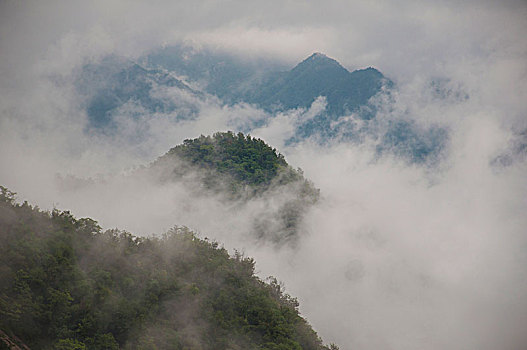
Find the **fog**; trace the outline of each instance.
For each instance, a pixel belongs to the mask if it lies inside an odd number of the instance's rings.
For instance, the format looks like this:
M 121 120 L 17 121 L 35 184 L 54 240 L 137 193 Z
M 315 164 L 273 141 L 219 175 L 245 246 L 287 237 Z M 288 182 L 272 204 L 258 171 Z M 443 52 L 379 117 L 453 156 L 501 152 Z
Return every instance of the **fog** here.
M 306 217 L 306 230 L 310 235 L 293 258 L 287 255 L 274 266 L 293 294 L 299 295 L 305 312 L 322 335 L 353 348 L 435 349 L 518 348 L 525 344 L 524 327 L 526 312 L 523 291 L 525 287 L 525 218 L 521 213 L 525 208 L 525 189 L 525 165 L 508 169 L 498 174 L 488 167 L 487 158 L 480 150 L 480 140 L 489 136 L 489 126 L 474 125 L 469 135 L 465 134 L 466 142 L 450 165 L 439 174 L 429 174 L 423 169 L 407 167 L 396 161 L 388 159 L 372 164 L 361 151 L 344 149 L 310 153 L 299 152 L 297 156 L 305 159 L 306 172 L 320 187 L 327 200 Z M 316 164 L 307 165 L 309 159 L 317 159 Z M 256 255 L 258 262 L 266 258 Z
M 27 2 L 3 1 L 0 10 L 0 184 L 18 193 L 18 197 L 46 209 L 58 208 L 98 220 L 104 228 L 118 227 L 140 235 L 158 234 L 176 225 L 185 225 L 231 250 L 237 249 L 256 259 L 259 276 L 273 275 L 285 283 L 286 291 L 300 299 L 300 310 L 327 344 L 334 341 L 343 349 L 522 349 L 526 347 L 527 301 L 527 164 L 524 156 L 513 150 L 527 127 L 527 7 L 523 1 L 494 3 L 484 1 L 425 3 L 407 1 L 396 4 L 385 2 L 257 2 L 251 5 L 241 2 L 154 2 L 150 7 L 138 2 Z M 267 57 L 293 65 L 313 52 L 322 51 L 351 69 L 374 66 L 395 82 L 398 90 L 390 96 L 377 96 L 379 129 L 390 119 L 407 118 L 423 126 L 440 125 L 449 131 L 448 145 L 434 163 L 412 164 L 390 152 L 380 155 L 375 151 L 379 141 L 374 135 L 360 143 L 332 143 L 324 145 L 309 140 L 291 145 L 286 142 L 294 133 L 296 123 L 324 108 L 324 98 L 318 98 L 308 110 L 292 110 L 273 116 L 244 103 L 228 107 L 212 96 L 190 102 L 199 109 L 197 118 L 181 122 L 170 114 L 143 115 L 131 105 L 118 112 L 117 132 L 103 135 L 86 130 L 87 118 L 73 87 L 79 66 L 113 53 L 136 59 L 153 48 L 178 42 L 232 52 L 245 58 Z M 148 164 L 185 139 L 227 130 L 245 130 L 248 122 L 272 116 L 267 123 L 251 131 L 284 154 L 292 167 L 300 167 L 321 191 L 321 200 L 304 215 L 298 245 L 280 247 L 251 238 L 252 220 L 263 213 L 273 213 L 285 197 L 275 192 L 243 204 L 227 201 L 221 195 L 197 197 L 193 183 L 159 185 L 149 179 L 130 176 L 137 167 Z M 443 79 L 445 93 L 438 97 L 430 86 L 432 79 Z M 159 92 L 169 99 L 189 101 L 175 90 Z M 73 180 L 67 188 L 58 176 L 91 179 L 87 182 Z M 511 156 L 506 165 L 493 161 L 503 153 Z

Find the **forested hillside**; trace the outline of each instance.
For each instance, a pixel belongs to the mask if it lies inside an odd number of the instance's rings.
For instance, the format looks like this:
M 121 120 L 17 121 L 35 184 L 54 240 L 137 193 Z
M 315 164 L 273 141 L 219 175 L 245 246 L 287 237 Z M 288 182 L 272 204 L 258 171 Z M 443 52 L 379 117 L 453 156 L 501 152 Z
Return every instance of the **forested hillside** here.
M 287 163 L 284 157 L 262 140 L 241 133 L 235 134 L 231 132 L 218 132 L 211 136 L 201 136 L 195 139 L 186 139 L 184 143 L 173 148 L 150 165 L 148 170 L 163 181 L 186 181 L 190 178 L 193 183 L 197 178 L 200 184 L 196 192 L 197 196 L 209 193 L 222 194 L 227 200 L 234 201 L 260 200 L 270 202 L 266 205 L 272 212 L 261 213 L 253 225 L 259 237 L 269 238 L 274 241 L 279 242 L 296 237 L 299 223 L 306 210 L 318 200 L 319 192 L 310 180 L 305 179 L 300 169 L 295 170 Z M 189 188 L 196 185 L 190 182 Z
M 201 136 L 195 139 L 186 139 L 184 143 L 173 148 L 155 162 L 155 166 L 164 165 L 177 158 L 187 161 L 190 165 L 195 166 L 201 171 L 206 170 L 214 171 L 216 175 L 223 175 L 223 179 L 227 177 L 233 191 L 239 190 L 241 186 L 248 186 L 253 189 L 261 191 L 267 189 L 272 184 L 284 185 L 297 181 L 304 181 L 308 187 L 313 185 L 304 179 L 302 173 L 288 165 L 283 156 L 275 149 L 266 144 L 263 140 L 239 133 L 227 132 L 218 132 L 211 136 Z M 181 172 L 181 169 L 173 168 L 175 173 Z M 214 179 L 208 179 L 210 183 Z
M 89 218 L 77 219 L 66 211 L 44 212 L 26 203 L 16 204 L 13 193 L 1 186 L 0 197 L 0 321 L 1 348 L 7 348 L 11 338 L 33 349 L 283 349 L 327 349 L 309 325 L 299 314 L 297 300 L 284 293 L 278 282 L 274 279 L 264 282 L 254 275 L 254 261 L 240 254 L 231 255 L 217 243 L 199 238 L 185 227 L 177 227 L 159 237 L 141 238 L 124 231 L 114 230 L 102 231 L 95 221 Z

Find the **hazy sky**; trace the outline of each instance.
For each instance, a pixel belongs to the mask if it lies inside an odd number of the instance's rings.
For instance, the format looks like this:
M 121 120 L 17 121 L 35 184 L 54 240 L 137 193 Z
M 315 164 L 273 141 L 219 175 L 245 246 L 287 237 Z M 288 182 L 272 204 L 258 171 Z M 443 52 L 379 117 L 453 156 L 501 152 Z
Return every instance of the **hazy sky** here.
M 175 224 L 185 224 L 234 248 L 241 248 L 256 259 L 261 276 L 272 274 L 284 281 L 287 290 L 300 299 L 301 310 L 326 342 L 336 341 L 343 349 L 524 349 L 527 343 L 527 171 L 526 157 L 514 159 L 513 145 L 526 141 L 522 131 L 527 129 L 527 3 L 523 1 L 316 1 L 45 1 L 0 1 L 0 183 L 43 208 L 71 209 L 77 216 L 92 216 L 107 228 L 116 226 L 140 234 L 159 233 Z M 324 106 L 321 98 L 308 110 L 288 111 L 253 132 L 281 151 L 294 167 L 300 166 L 322 191 L 322 201 L 312 209 L 302 226 L 306 236 L 295 250 L 252 245 L 246 241 L 247 220 L 265 206 L 257 201 L 232 215 L 219 199 L 192 199 L 187 189 L 177 186 L 166 188 L 109 180 L 104 184 L 75 193 L 62 193 L 55 187 L 56 173 L 93 176 L 99 173 L 118 173 L 131 166 L 146 164 L 186 138 L 231 128 L 242 120 L 261 117 L 265 113 L 247 105 L 224 106 L 217 100 L 195 101 L 200 111 L 196 120 L 176 125 L 170 117 L 145 115 L 137 120 L 121 119 L 119 133 L 111 138 L 85 133 L 86 115 L 75 100 L 74 73 L 80 64 L 113 53 L 134 58 L 151 49 L 177 42 L 229 51 L 244 57 L 269 57 L 293 65 L 314 52 L 324 52 L 350 69 L 374 66 L 397 83 L 398 89 L 388 107 L 380 110 L 378 118 L 411 118 L 420 124 L 438 124 L 449 129 L 450 137 L 443 159 L 432 167 L 409 164 L 389 155 L 374 161 L 374 144 L 320 146 L 307 142 L 286 148 L 284 141 L 293 133 L 295 122 Z M 445 78 L 449 87 L 469 96 L 467 100 L 435 98 L 430 90 L 430 79 Z M 506 167 L 491 165 L 497 155 L 512 153 L 514 162 Z

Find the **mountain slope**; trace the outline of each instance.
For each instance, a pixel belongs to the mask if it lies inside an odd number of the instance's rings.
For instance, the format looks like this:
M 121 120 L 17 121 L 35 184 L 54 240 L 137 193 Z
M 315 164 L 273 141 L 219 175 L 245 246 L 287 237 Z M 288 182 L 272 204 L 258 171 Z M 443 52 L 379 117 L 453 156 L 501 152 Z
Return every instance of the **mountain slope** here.
M 165 69 L 187 77 L 190 80 L 202 85 L 207 92 L 217 96 L 228 103 L 243 102 L 253 103 L 269 111 L 282 110 L 301 107 L 306 108 L 319 96 L 326 96 L 328 103 L 328 112 L 333 115 L 342 115 L 355 110 L 361 105 L 366 104 L 369 98 L 378 93 L 384 84 L 391 84 L 380 72 L 373 68 L 369 68 L 350 72 L 333 59 L 321 53 L 315 53 L 288 71 L 282 63 L 260 60 L 243 60 L 227 53 L 219 54 L 207 50 L 195 51 L 179 46 L 172 46 L 154 52 L 142 59 L 148 67 Z
M 177 157 L 186 161 L 192 165 L 205 170 L 212 170 L 221 175 L 227 176 L 234 182 L 242 186 L 249 186 L 263 190 L 270 186 L 272 181 L 279 177 L 280 183 L 284 184 L 303 179 L 302 175 L 289 166 L 282 155 L 263 141 L 241 133 L 236 134 L 230 132 L 218 132 L 211 136 L 201 136 L 195 139 L 188 139 L 182 144 L 173 148 L 155 162 L 153 166 L 168 162 L 170 158 Z
M 362 105 L 366 104 L 370 98 L 380 91 L 382 87 L 387 81 L 380 72 L 372 68 L 350 72 L 340 65 L 337 61 L 319 53 L 315 53 L 288 72 L 282 74 L 266 86 L 261 86 L 251 100 L 264 108 L 269 109 L 277 108 L 286 110 L 299 107 L 308 108 L 317 97 L 324 96 L 327 100 L 327 112 L 332 115 L 340 116 L 358 109 Z
M 278 113 L 298 108 L 309 109 L 317 97 L 324 96 L 326 103 L 325 108 L 306 118 L 295 121 L 294 134 L 284 141 L 290 144 L 310 138 L 322 144 L 336 142 L 362 143 L 366 140 L 376 144 L 377 154 L 393 154 L 412 162 L 435 162 L 448 140 L 448 131 L 439 126 L 419 127 L 418 123 L 403 116 L 392 116 L 390 111 L 391 93 L 395 88 L 394 84 L 373 67 L 350 72 L 335 60 L 320 53 L 313 54 L 288 71 L 279 63 L 262 59 L 244 59 L 228 53 L 220 53 L 205 49 L 194 50 L 179 45 L 158 50 L 140 59 L 141 65 L 122 58 L 110 56 L 95 64 L 84 65 L 77 85 L 80 95 L 85 96 L 84 103 L 92 127 L 105 132 L 114 130 L 120 120 L 156 118 L 159 114 L 169 114 L 169 121 L 176 123 L 198 117 L 209 96 L 220 109 L 223 104 L 249 103 L 268 112 L 257 120 L 238 122 L 228 126 L 247 132 L 272 122 Z M 191 84 L 192 88 L 175 76 L 182 77 Z M 378 118 L 379 110 L 388 115 Z
M 175 46 L 156 51 L 140 59 L 141 65 L 119 57 L 109 56 L 98 63 L 86 64 L 81 70 L 77 84 L 80 94 L 86 96 L 86 109 L 92 125 L 103 127 L 111 121 L 113 115 L 125 104 L 131 102 L 142 108 L 144 113 L 169 112 L 180 110 L 188 112 L 181 118 L 187 118 L 199 112 L 196 106 L 183 99 L 163 99 L 155 93 L 155 86 L 176 88 L 192 96 L 202 97 L 202 93 L 212 94 L 228 104 L 243 102 L 250 103 L 270 112 L 309 107 L 318 96 L 325 96 L 327 103 L 325 119 L 334 120 L 341 116 L 357 111 L 368 104 L 369 99 L 381 91 L 384 86 L 391 86 L 391 82 L 382 75 L 377 69 L 371 68 L 350 72 L 333 59 L 316 52 L 290 70 L 279 70 L 285 68 L 276 62 L 257 60 L 243 60 L 228 54 L 219 54 L 208 51 L 193 52 L 180 46 Z M 200 92 L 192 89 L 174 76 L 183 76 L 195 85 L 200 87 Z M 370 118 L 371 114 L 363 117 Z
M 159 238 L 137 238 L 126 232 L 116 230 L 102 231 L 95 221 L 87 218 L 77 220 L 68 212 L 43 212 L 26 204 L 16 204 L 12 193 L 0 186 L 0 330 L 6 339 L 15 338 L 35 349 L 287 349 L 325 349 L 317 335 L 298 313 L 296 300 L 283 292 L 279 283 L 272 279 L 267 284 L 254 276 L 254 261 L 239 254 L 232 257 L 216 243 L 199 239 L 186 228 L 175 228 Z
M 198 50 L 182 45 L 174 45 L 153 51 L 141 59 L 145 66 L 157 69 L 162 69 L 173 72 L 201 86 L 204 91 L 219 98 L 228 104 L 246 101 L 250 92 L 267 80 L 269 75 L 288 69 L 285 65 L 278 61 L 261 58 L 245 59 L 228 52 L 221 52 L 204 48 Z
M 128 109 L 137 114 L 168 113 L 176 111 L 183 111 L 179 113 L 181 118 L 189 118 L 197 113 L 197 109 L 188 99 L 192 97 L 200 98 L 202 94 L 192 89 L 182 81 L 176 78 L 168 72 L 160 69 L 147 69 L 132 61 L 117 56 L 109 56 L 96 63 L 90 63 L 83 66 L 78 74 L 76 86 L 79 93 L 82 97 L 91 126 L 99 129 L 111 126 L 116 114 L 129 112 L 123 109 L 123 106 L 129 105 Z M 162 89 L 171 89 L 178 92 L 180 98 L 174 100 L 174 92 L 168 98 L 164 98 Z
M 226 200 L 244 205 L 251 201 L 259 201 L 265 204 L 262 211 L 256 216 L 253 228 L 257 237 L 279 243 L 294 241 L 299 233 L 298 226 L 303 216 L 309 207 L 316 203 L 319 197 L 319 190 L 314 187 L 313 183 L 305 179 L 301 171 L 293 169 L 279 153 L 262 140 L 241 133 L 235 134 L 231 132 L 218 132 L 211 136 L 202 136 L 198 138 L 185 140 L 183 144 L 173 148 L 150 165 L 146 170 L 164 182 L 180 182 L 192 178 L 186 188 L 197 188 L 194 196 L 207 196 L 211 194 L 221 194 Z M 194 182 L 197 178 L 198 187 Z

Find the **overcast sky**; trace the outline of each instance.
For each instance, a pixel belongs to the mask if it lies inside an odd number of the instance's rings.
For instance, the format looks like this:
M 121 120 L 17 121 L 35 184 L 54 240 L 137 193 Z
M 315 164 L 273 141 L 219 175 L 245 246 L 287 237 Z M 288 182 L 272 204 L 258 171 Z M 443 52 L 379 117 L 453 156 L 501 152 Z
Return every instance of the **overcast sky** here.
M 20 69 L 21 64 L 34 63 L 49 51 L 51 45 L 67 45 L 64 41 L 83 50 L 61 54 L 69 56 L 108 50 L 134 55 L 146 49 L 183 39 L 199 43 L 208 43 L 243 52 L 277 56 L 295 62 L 315 51 L 320 51 L 336 58 L 348 67 L 375 65 L 390 75 L 401 76 L 415 74 L 423 70 L 436 73 L 448 68 L 452 62 L 508 59 L 514 61 L 524 57 L 526 46 L 524 36 L 527 15 L 524 1 L 327 1 L 153 1 L 146 3 L 138 1 L 17 1 L 3 0 L 1 4 L 1 46 L 2 68 Z
M 184 224 L 256 258 L 260 275 L 276 275 L 301 302 L 301 310 L 326 342 L 335 341 L 344 349 L 524 349 L 526 344 L 527 302 L 527 166 L 523 156 L 504 168 L 492 166 L 492 159 L 515 148 L 527 126 L 527 2 L 523 1 L 118 1 L 0 1 L 0 183 L 43 208 L 71 209 L 77 216 L 92 216 L 106 227 L 119 227 L 140 234 L 161 232 L 174 224 Z M 294 167 L 300 166 L 321 190 L 323 201 L 312 210 L 303 224 L 306 237 L 295 251 L 251 246 L 243 238 L 246 222 L 235 215 L 230 217 L 219 200 L 191 202 L 192 215 L 185 211 L 181 198 L 192 201 L 185 189 L 176 186 L 169 190 L 111 181 L 93 190 L 64 196 L 53 187 L 56 173 L 89 176 L 107 172 L 118 173 L 131 166 L 146 164 L 186 138 L 228 129 L 238 120 L 262 117 L 264 113 L 249 105 L 223 106 L 219 100 L 199 101 L 200 115 L 194 122 L 175 125 L 168 118 L 125 120 L 119 133 L 110 139 L 85 133 L 86 114 L 75 102 L 72 86 L 73 73 L 80 64 L 113 53 L 133 58 L 160 46 L 178 43 L 226 50 L 243 57 L 268 57 L 293 65 L 314 52 L 323 52 L 350 69 L 374 66 L 398 84 L 391 105 L 377 116 L 391 118 L 403 115 L 424 124 L 437 123 L 449 129 L 450 138 L 444 158 L 432 167 L 412 165 L 389 155 L 373 163 L 374 147 L 338 144 L 322 148 L 308 142 L 288 147 L 283 143 L 294 130 L 294 122 L 324 105 L 320 99 L 307 111 L 288 111 L 253 132 L 281 151 Z M 448 78 L 449 86 L 469 95 L 468 100 L 434 99 L 428 89 L 431 78 Z M 257 215 L 258 202 L 242 211 L 247 215 Z M 129 142 L 140 130 L 146 130 L 139 141 Z

